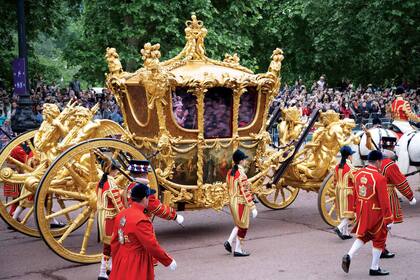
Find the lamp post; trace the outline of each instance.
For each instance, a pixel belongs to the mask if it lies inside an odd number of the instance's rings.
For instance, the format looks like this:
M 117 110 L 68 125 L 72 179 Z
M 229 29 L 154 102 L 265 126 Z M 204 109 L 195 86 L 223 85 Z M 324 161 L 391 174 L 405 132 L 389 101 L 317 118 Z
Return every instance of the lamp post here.
M 17 0 L 17 7 L 18 29 L 18 41 L 19 57 L 16 61 L 21 64 L 18 71 L 19 75 L 25 75 L 22 78 L 22 82 L 20 85 L 20 95 L 18 105 L 18 109 L 15 116 L 12 120 L 12 127 L 13 131 L 19 133 L 24 132 L 28 130 L 33 129 L 39 126 L 36 122 L 32 109 L 33 102 L 30 98 L 29 90 L 30 90 L 28 71 L 27 72 L 28 66 L 27 50 L 26 39 L 25 20 L 24 5 L 24 0 Z M 14 76 L 16 74 L 14 68 Z M 16 83 L 15 85 L 15 91 L 16 89 Z

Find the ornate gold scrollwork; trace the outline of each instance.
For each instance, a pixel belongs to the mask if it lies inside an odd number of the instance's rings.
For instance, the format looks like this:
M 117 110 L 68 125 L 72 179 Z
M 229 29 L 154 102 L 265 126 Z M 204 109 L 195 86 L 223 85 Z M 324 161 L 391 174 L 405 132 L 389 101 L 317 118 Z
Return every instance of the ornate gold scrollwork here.
M 211 184 L 206 184 L 203 186 L 204 196 L 204 207 L 208 208 L 212 208 L 216 210 L 220 210 L 228 203 L 229 199 L 228 191 L 227 188 L 226 183 L 218 182 Z

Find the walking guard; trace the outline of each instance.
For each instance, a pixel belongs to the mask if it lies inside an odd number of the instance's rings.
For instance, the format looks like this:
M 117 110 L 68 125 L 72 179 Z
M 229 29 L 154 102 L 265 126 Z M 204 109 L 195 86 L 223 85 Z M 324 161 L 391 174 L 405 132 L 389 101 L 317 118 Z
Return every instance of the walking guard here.
M 250 184 L 244 169 L 244 165 L 248 157 L 240 150 L 236 150 L 233 155 L 234 166 L 228 171 L 227 178 L 227 185 L 230 198 L 230 209 L 235 226 L 232 231 L 228 240 L 224 244 L 225 249 L 230 253 L 232 252 L 232 246 L 234 239 L 236 244 L 234 252 L 234 257 L 245 257 L 251 255 L 242 249 L 243 241 L 249 227 L 249 217 L 251 212 L 254 219 L 258 213 L 255 205 L 253 201 L 253 196 L 250 189 Z
M 409 121 L 416 122 L 420 122 L 420 117 L 415 114 L 412 110 L 409 101 L 404 100 L 403 95 L 405 89 L 399 86 L 396 90 L 396 99 L 392 102 L 391 107 L 391 115 L 393 120 L 392 124 L 396 126 L 401 132 L 401 133 L 405 133 L 414 130 Z
M 393 159 L 396 157 L 395 152 L 388 150 L 384 150 L 384 158 L 382 162 L 380 170 L 382 175 L 386 178 L 387 182 L 387 189 L 390 201 L 390 205 L 393 216 L 393 222 L 394 224 L 403 222 L 403 215 L 398 196 L 396 190 L 397 190 L 405 197 L 409 200 L 409 204 L 413 206 L 416 202 L 413 192 L 408 183 L 407 179 L 401 172 L 398 166 Z M 381 258 L 392 258 L 396 255 L 390 252 L 385 248 L 381 255 Z
M 382 270 L 379 266 L 379 262 L 381 254 L 384 249 L 388 232 L 391 228 L 393 220 L 387 189 L 387 185 L 386 178 L 380 173 L 380 169 L 383 158 L 382 152 L 374 150 L 369 153 L 368 158 L 368 166 L 360 169 L 354 174 L 354 182 L 356 197 L 356 224 L 353 230 L 357 237 L 348 253 L 343 256 L 342 263 L 342 269 L 348 274 L 351 261 L 355 253 L 367 242 L 372 241 L 372 262 L 369 275 L 374 276 L 378 276 L 389 275 L 388 271 Z
M 100 240 L 103 242 L 103 256 L 101 262 L 98 280 L 105 280 L 109 278 L 107 272 L 111 270 L 111 239 L 113 231 L 115 218 L 119 212 L 125 209 L 122 199 L 121 190 L 116 183 L 114 179 L 118 172 L 120 164 L 113 160 L 108 162 L 104 161 L 102 163 L 103 174 L 101 179 L 98 184 L 97 190 L 98 222 Z
M 124 210 L 117 216 L 115 224 L 111 243 L 112 261 L 112 270 L 110 276 L 110 280 L 154 280 L 154 266 L 153 259 L 155 259 L 167 267 L 169 266 L 171 270 L 175 270 L 177 266 L 176 261 L 170 256 L 161 247 L 156 239 L 154 229 L 150 218 L 146 215 L 149 196 L 156 192 L 143 183 L 136 183 L 131 192 L 131 198 L 132 202 L 130 207 Z
M 353 183 L 352 178 L 353 173 L 356 172 L 356 168 L 353 167 L 352 162 L 352 156 L 355 152 L 350 148 L 352 147 L 346 145 L 340 149 L 341 159 L 339 164 L 335 167 L 334 180 L 336 187 L 338 210 L 339 217 L 341 221 L 340 223 L 334 230 L 339 237 L 343 240 L 352 238 L 349 232 L 349 225 L 354 219 L 355 212 L 354 205 L 354 187 Z
M 147 208 L 147 215 L 151 216 L 155 215 L 163 219 L 176 221 L 178 224 L 182 224 L 184 220 L 184 217 L 176 212 L 176 210 L 171 207 L 160 202 L 160 200 L 153 194 L 149 196 L 149 200 Z M 151 170 L 150 166 L 150 162 L 146 160 L 130 160 L 128 168 L 130 175 L 136 180 L 128 186 L 127 193 L 127 200 L 129 205 L 131 201 L 130 195 L 131 190 L 135 185 L 137 183 L 142 183 L 149 186 L 148 174 Z

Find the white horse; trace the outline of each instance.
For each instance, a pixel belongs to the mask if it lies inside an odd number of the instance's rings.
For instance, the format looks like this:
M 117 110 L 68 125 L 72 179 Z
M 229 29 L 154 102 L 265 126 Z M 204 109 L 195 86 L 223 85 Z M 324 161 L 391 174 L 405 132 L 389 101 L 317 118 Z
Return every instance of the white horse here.
M 359 145 L 351 145 L 352 149 L 356 152 L 353 156 L 353 166 L 362 166 L 366 165 L 367 157 L 371 149 L 368 148 L 366 144 L 367 142 L 367 137 L 365 131 L 361 131 L 356 134 L 361 138 Z M 395 139 L 395 143 L 398 139 L 398 134 L 393 131 L 388 129 L 382 128 L 370 128 L 369 131 L 371 135 L 374 146 L 373 148 L 382 150 L 383 146 L 382 140 L 383 142 L 384 137 L 393 138 Z
M 397 163 L 401 171 L 405 174 L 409 172 L 411 166 L 415 166 L 418 170 L 420 167 L 420 132 L 413 130 L 402 135 L 397 144 L 395 148 L 395 151 L 398 157 Z
M 411 173 L 417 169 L 420 169 L 420 132 L 413 129 L 410 131 L 405 133 L 398 139 L 398 135 L 394 131 L 382 128 L 371 128 L 369 131 L 377 147 L 374 147 L 382 150 L 382 137 L 394 137 L 398 140 L 396 144 L 394 150 L 397 157 L 397 164 L 403 174 Z M 366 143 L 367 138 L 365 132 L 361 131 L 356 133 L 361 137 L 359 145 L 351 145 L 352 149 L 356 152 L 353 156 L 353 165 L 361 167 L 367 165 L 367 155 L 371 150 L 367 148 Z M 419 173 L 415 177 L 411 177 L 409 181 L 412 181 L 413 185 L 419 185 L 420 180 Z

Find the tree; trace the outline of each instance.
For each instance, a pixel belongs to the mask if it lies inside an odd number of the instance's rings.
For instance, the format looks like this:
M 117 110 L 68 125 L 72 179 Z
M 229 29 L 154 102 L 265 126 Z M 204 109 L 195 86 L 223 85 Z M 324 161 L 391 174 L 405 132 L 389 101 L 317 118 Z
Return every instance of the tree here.
M 420 22 L 416 12 L 420 9 L 420 0 L 374 0 L 370 1 L 356 0 L 274 0 L 270 1 L 258 0 L 249 1 L 233 0 L 180 0 L 176 1 L 158 0 L 93 0 L 43 1 L 26 0 L 28 39 L 31 48 L 41 32 L 56 38 L 55 45 L 63 54 L 63 62 L 78 68 L 82 80 L 102 85 L 107 68 L 104 56 L 107 47 L 116 47 L 126 71 L 133 71 L 141 66 L 140 50 L 146 42 L 161 43 L 162 60 L 175 56 L 185 46 L 184 23 L 195 12 L 199 20 L 203 20 L 209 32 L 205 41 L 207 56 L 221 60 L 225 53 L 239 53 L 241 64 L 259 72 L 267 71 L 271 53 L 277 46 L 283 48 L 285 55 L 282 73 L 283 82 L 292 82 L 300 77 L 307 82 L 318 79 L 321 74 L 326 74 L 330 85 L 338 84 L 342 78 L 352 79 L 354 83 L 373 83 L 377 84 L 398 82 L 404 78 L 414 83 L 419 80 Z M 16 55 L 15 28 L 14 1 L 7 1 L 0 12 L 3 20 L 0 24 L 0 42 L 6 49 L 0 53 L 0 78 L 11 79 L 10 61 Z M 30 72 L 36 69 L 44 73 L 55 73 L 51 63 L 43 63 L 47 68 L 39 67 L 43 60 L 35 56 L 32 48 L 29 55 L 34 66 L 29 65 Z
M 53 36 L 58 34 L 58 33 L 66 23 L 66 3 L 59 0 L 25 0 L 26 33 L 28 46 L 28 63 L 29 75 L 33 77 L 36 73 L 32 70 L 42 71 L 37 58 L 34 54 L 33 44 L 38 38 L 39 34 L 43 33 L 48 34 Z M 17 26 L 16 1 L 12 0 L 2 1 L 0 12 L 0 42 L 2 49 L 0 55 L 0 79 L 5 80 L 6 84 L 10 85 L 12 80 L 12 74 L 11 63 L 14 58 L 18 57 L 17 42 Z

